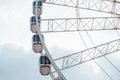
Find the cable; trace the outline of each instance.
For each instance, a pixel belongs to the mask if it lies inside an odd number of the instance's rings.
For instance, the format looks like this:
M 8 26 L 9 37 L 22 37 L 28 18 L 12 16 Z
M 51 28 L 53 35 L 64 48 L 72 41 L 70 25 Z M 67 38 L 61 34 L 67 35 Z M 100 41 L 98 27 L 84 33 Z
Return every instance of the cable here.
M 104 55 L 103 57 L 116 69 L 120 74 L 120 71 L 109 59 Z M 88 32 L 87 30 L 86 32 L 87 34 L 94 47 L 95 47 L 95 45 L 91 37 Z M 103 55 L 102 53 L 104 52 L 100 52 L 97 48 L 97 50 Z M 120 37 L 120 34 L 117 32 L 119 31 L 115 31 L 119 34 Z
M 104 55 L 103 57 L 116 69 L 120 74 L 120 71 L 109 59 Z M 94 47 L 95 47 L 95 45 L 91 37 L 88 32 L 87 30 L 86 32 L 87 34 Z M 87 29 L 85 28 L 84 26 L 85 30 Z M 120 35 L 119 32 L 118 34 Z M 100 52 L 98 49 L 97 50 Z M 117 32 L 118 32 L 118 31 L 117 30 Z M 101 54 L 102 54 L 102 53 L 101 52 Z
M 120 73 L 120 71 L 110 60 L 106 57 L 105 57 L 110 64 Z
M 35 12 L 36 18 L 36 25 L 37 31 L 41 40 L 42 45 L 44 50 L 50 61 L 54 68 L 57 72 L 59 76 L 62 80 L 66 80 L 65 76 L 64 76 L 57 66 L 54 62 L 54 61 L 51 56 L 45 44 L 41 34 L 40 26 L 38 22 L 38 8 L 37 3 L 38 5 L 38 0 L 36 0 L 36 14 Z M 42 0 L 40 0 L 40 1 L 41 1 Z
M 101 70 L 103 70 L 104 73 L 112 80 L 114 80 L 112 78 L 101 66 L 93 59 L 94 62 L 98 65 Z M 86 48 L 87 49 L 88 49 L 86 44 L 79 31 L 79 34 Z M 76 9 L 76 15 L 77 13 L 76 17 L 80 18 L 79 11 L 77 8 Z M 85 30 L 93 45 L 95 46 L 94 43 L 91 38 L 88 32 Z M 88 51 L 89 54 L 86 54 L 90 57 L 92 56 L 88 55 L 91 53 Z M 78 1 L 80 0 L 77 0 L 77 6 L 76 7 L 77 7 L 79 2 Z
M 100 69 L 102 69 L 105 74 L 112 80 L 113 80 L 112 77 L 100 66 L 94 59 L 94 61 Z
M 120 34 L 116 29 L 117 34 L 120 36 Z
M 104 73 L 112 80 L 113 80 L 112 77 L 100 66 L 93 58 L 93 60 L 98 66 L 101 70 L 103 70 Z M 80 36 L 86 48 L 88 49 L 86 44 L 81 35 Z M 89 56 L 91 58 L 93 57 L 90 56 L 90 52 L 88 51 L 89 54 L 86 55 Z M 79 33 L 80 35 L 80 32 Z

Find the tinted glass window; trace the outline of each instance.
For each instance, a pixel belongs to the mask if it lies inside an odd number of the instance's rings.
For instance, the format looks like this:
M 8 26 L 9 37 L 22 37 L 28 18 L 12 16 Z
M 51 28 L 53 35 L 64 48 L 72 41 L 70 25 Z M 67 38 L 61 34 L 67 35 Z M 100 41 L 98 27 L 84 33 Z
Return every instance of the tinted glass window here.
M 50 64 L 50 60 L 46 57 L 46 64 Z
M 34 35 L 33 38 L 34 43 L 35 41 L 40 42 L 40 40 L 39 35 Z
M 34 16 L 31 17 L 31 22 L 36 22 L 36 17 Z M 38 22 L 40 22 L 40 17 L 38 17 Z
M 34 7 L 36 5 L 36 1 L 34 1 L 33 4 Z
M 45 56 L 41 56 L 40 59 L 40 64 L 50 64 L 50 63 L 49 59 Z
M 31 22 L 36 22 L 36 19 L 34 15 L 32 18 L 31 16 Z
M 42 1 L 39 1 L 38 4 L 38 6 L 42 6 Z
M 43 56 L 41 56 L 40 62 L 41 64 L 45 64 L 45 57 Z
M 42 1 L 38 1 L 38 7 L 42 6 Z M 33 4 L 33 6 L 36 6 L 36 1 L 34 1 Z

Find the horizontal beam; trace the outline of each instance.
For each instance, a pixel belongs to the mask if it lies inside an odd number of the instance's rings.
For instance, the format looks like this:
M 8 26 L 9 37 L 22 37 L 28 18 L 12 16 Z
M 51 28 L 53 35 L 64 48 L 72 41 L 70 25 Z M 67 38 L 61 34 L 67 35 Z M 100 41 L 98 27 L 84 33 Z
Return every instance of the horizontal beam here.
M 57 63 L 59 63 L 59 69 L 62 70 L 70 68 L 74 66 L 76 66 L 83 63 L 96 59 L 102 57 L 113 53 L 117 51 L 120 51 L 120 39 L 118 39 L 113 41 L 100 45 L 99 45 L 95 47 L 90 48 L 82 51 L 71 54 L 57 59 L 55 59 L 53 60 Z
M 104 0 L 102 1 L 106 1 L 114 3 L 120 3 L 120 1 L 114 0 Z
M 120 17 L 96 17 L 92 18 L 70 18 L 54 19 L 42 19 L 42 25 L 41 29 L 42 33 L 58 32 L 64 32 L 79 31 L 88 31 L 103 30 L 120 30 Z
M 52 4 L 57 5 L 70 7 L 83 9 L 95 11 L 107 13 L 118 15 L 120 15 L 120 3 L 118 1 L 114 1 L 114 2 L 110 0 L 111 1 L 107 0 L 78 0 L 80 2 L 78 3 L 77 4 L 77 0 L 47 0 L 45 3 L 48 4 Z

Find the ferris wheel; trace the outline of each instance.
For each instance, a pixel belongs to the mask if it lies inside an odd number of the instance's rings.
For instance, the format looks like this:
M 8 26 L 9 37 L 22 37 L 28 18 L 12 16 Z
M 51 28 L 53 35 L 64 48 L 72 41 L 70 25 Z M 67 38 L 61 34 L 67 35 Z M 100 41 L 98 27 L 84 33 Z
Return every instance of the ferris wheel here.
M 37 1 L 33 1 L 33 15 L 35 15 L 31 17 L 30 24 L 31 30 L 34 34 L 32 38 L 33 51 L 36 53 L 40 53 L 39 63 L 40 68 L 39 70 L 41 75 L 46 76 L 50 75 L 52 79 L 53 80 L 68 80 L 62 71 L 79 65 L 87 62 L 92 61 L 102 70 L 109 79 L 110 80 L 114 80 L 106 70 L 95 60 L 102 57 L 119 73 L 120 73 L 120 69 L 114 65 L 114 63 L 110 61 L 108 57 L 105 56 L 119 51 L 120 49 L 120 37 L 117 39 L 110 41 L 103 43 L 101 41 L 99 45 L 96 45 L 91 36 L 89 32 L 89 31 L 93 32 L 98 31 L 114 31 L 119 37 L 120 35 L 118 31 L 120 28 L 120 16 L 119 18 L 120 12 L 120 1 L 114 0 L 35 0 Z M 77 32 L 80 39 L 83 45 L 85 48 L 81 50 L 67 54 L 61 57 L 58 57 L 55 59 L 52 57 L 50 52 L 48 49 L 46 41 L 45 43 L 45 38 L 43 34 L 48 33 L 46 34 L 53 33 L 63 33 L 65 32 L 72 33 Z M 53 5 L 62 6 L 66 7 L 75 8 L 76 14 L 76 18 L 63 18 L 45 19 L 41 19 L 42 12 L 44 3 Z M 112 15 L 112 17 L 108 16 L 110 17 L 103 16 L 105 17 L 84 17 L 82 18 L 80 14 L 79 9 L 87 10 L 91 11 L 104 13 Z M 85 42 L 87 41 L 81 33 L 82 32 L 84 32 L 89 40 L 89 42 Z M 79 45 L 77 41 L 76 44 L 75 43 L 75 41 L 73 41 L 73 45 L 74 43 L 76 46 Z M 44 24 L 46 25 L 45 27 L 40 24 Z M 71 43 L 68 44 L 72 44 L 72 40 L 71 39 Z M 76 39 L 75 35 L 73 38 Z M 103 41 L 105 38 L 102 37 Z M 71 45 L 70 45 L 70 46 L 75 47 Z

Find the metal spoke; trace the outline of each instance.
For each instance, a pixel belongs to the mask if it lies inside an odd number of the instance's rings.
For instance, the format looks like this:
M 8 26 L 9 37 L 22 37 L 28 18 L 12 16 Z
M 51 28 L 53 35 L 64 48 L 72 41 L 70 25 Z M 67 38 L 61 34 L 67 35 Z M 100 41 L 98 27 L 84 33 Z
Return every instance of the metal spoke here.
M 41 27 L 41 32 L 43 33 L 58 32 L 65 32 L 80 31 L 92 31 L 107 30 L 119 30 L 120 28 L 120 23 L 119 25 L 120 21 L 120 18 L 118 17 L 95 17 L 93 18 L 69 18 L 53 19 L 42 19 L 42 24 L 47 25 L 49 26 L 47 26 Z
M 56 59 L 53 60 L 56 61 L 62 61 L 60 62 L 64 61 L 62 60 L 67 61 L 68 57 L 70 62 L 71 60 L 71 63 L 73 59 L 75 63 L 73 63 L 69 65 L 64 65 L 64 67 L 58 67 L 62 70 L 73 67 L 74 66 L 87 62 L 92 60 L 95 59 L 108 55 L 120 50 L 120 39 L 118 39 L 113 41 L 112 41 L 104 44 L 93 47 L 85 50 L 74 53 L 60 58 Z M 93 51 L 87 55 L 86 54 L 87 51 Z M 76 56 L 80 55 L 79 56 L 79 57 Z M 91 58 L 88 57 L 91 56 Z M 62 62 L 61 65 L 63 65 Z M 102 55 L 101 53 L 102 51 Z M 79 63 L 78 61 L 79 59 Z M 68 63 L 70 63 L 69 61 Z M 98 50 L 100 51 L 97 51 Z
M 79 5 L 80 6 L 76 7 L 78 5 L 73 1 L 75 0 L 64 0 L 64 2 L 60 1 L 62 0 L 57 1 L 59 0 L 48 0 L 44 3 L 49 4 L 51 4 L 63 6 L 70 7 L 83 9 L 96 11 L 99 12 L 108 13 L 118 15 L 120 15 L 119 6 L 120 8 L 120 2 L 115 0 L 114 1 L 112 0 L 79 0 Z M 115 8 L 114 13 L 112 8 L 114 4 L 115 6 L 116 4 L 117 8 Z

